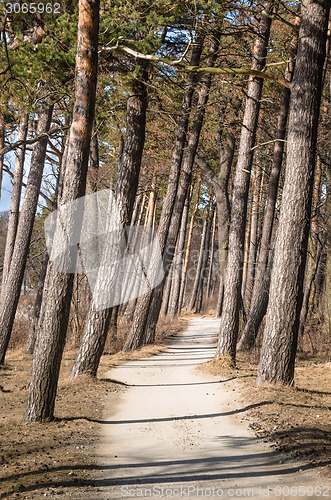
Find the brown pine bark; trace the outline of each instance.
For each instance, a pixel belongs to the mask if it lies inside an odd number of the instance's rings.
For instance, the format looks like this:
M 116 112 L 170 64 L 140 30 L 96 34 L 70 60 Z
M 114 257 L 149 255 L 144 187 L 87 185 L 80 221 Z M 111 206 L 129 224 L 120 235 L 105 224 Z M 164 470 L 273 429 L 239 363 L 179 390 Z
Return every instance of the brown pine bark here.
M 22 208 L 16 232 L 15 242 L 11 258 L 10 267 L 5 280 L 5 284 L 1 296 L 0 319 L 0 365 L 4 362 L 5 356 L 10 338 L 18 302 L 21 290 L 34 221 L 42 178 L 47 144 L 47 137 L 37 142 L 33 149 L 29 174 Z M 38 123 L 37 134 L 39 135 L 48 131 L 50 127 L 53 108 L 53 105 L 45 105 L 40 113 Z
M 313 3 L 308 0 L 302 0 L 302 15 L 299 33 L 298 50 L 292 86 L 288 132 L 286 171 L 280 217 L 275 246 L 275 256 L 271 279 L 269 302 L 266 318 L 266 324 L 256 385 L 264 382 L 288 384 L 293 384 L 300 314 L 303 296 L 303 284 L 309 231 L 318 123 L 321 97 L 323 68 L 325 57 L 327 28 L 331 3 L 327 0 L 321 0 Z
M 206 286 L 207 298 L 210 298 L 212 294 L 213 269 L 214 257 L 215 238 L 216 226 L 216 212 L 215 210 L 212 225 L 211 241 L 210 252 L 209 266 L 208 273 L 207 285 Z
M 94 115 L 97 75 L 98 33 L 99 25 L 99 0 L 79 0 L 79 13 L 77 42 L 75 99 L 72 122 L 69 133 L 67 158 L 63 181 L 62 203 L 67 203 L 83 196 L 85 192 L 89 153 Z M 32 372 L 27 405 L 24 417 L 25 421 L 42 421 L 54 418 L 54 408 L 60 367 L 66 336 L 73 285 L 74 275 L 61 273 L 49 263 L 46 276 L 44 296 L 40 315 L 40 319 L 32 366 Z M 68 232 L 78 225 L 73 215 Z
M 13 180 L 10 206 L 5 250 L 4 257 L 2 283 L 2 292 L 5 288 L 6 275 L 8 275 L 11 263 L 15 242 L 19 217 L 19 212 L 21 197 L 23 173 L 25 154 L 25 147 L 24 145 L 17 148 L 16 154 L 14 175 Z M 23 113 L 20 120 L 17 137 L 17 141 L 25 141 L 27 136 L 29 115 L 25 113 Z
M 247 201 L 253 153 L 252 149 L 254 145 L 263 83 L 261 79 L 253 78 L 249 82 L 239 149 L 237 166 L 232 195 L 231 220 L 229 234 L 229 245 L 228 260 L 224 290 L 223 309 L 220 323 L 219 338 L 216 357 L 224 356 L 229 358 L 233 364 L 235 360 L 238 330 L 242 280 L 242 271 Z M 271 19 L 270 15 L 273 7 L 273 1 L 268 1 L 263 3 L 258 29 L 258 33 L 253 52 L 253 68 L 262 71 L 266 63 L 267 50 L 270 32 Z

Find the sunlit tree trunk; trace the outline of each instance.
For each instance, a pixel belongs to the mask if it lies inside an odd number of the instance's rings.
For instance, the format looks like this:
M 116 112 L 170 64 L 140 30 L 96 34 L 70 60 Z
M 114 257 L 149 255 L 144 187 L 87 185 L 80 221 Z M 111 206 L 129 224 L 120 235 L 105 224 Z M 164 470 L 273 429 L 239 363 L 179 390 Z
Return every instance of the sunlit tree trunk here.
M 161 252 L 164 253 L 171 219 L 174 208 L 176 198 L 179 176 L 185 147 L 193 94 L 195 87 L 197 78 L 195 73 L 192 72 L 187 75 L 185 90 L 184 91 L 173 150 L 167 189 L 162 208 L 158 231 Z M 153 293 L 149 292 L 138 299 L 132 327 L 124 346 L 124 351 L 128 351 L 133 350 L 142 344 L 149 310 L 152 309 L 151 304 Z M 200 60 L 204 38 L 204 34 L 200 34 L 193 46 L 190 65 L 197 66 Z
M 21 197 L 23 173 L 25 156 L 25 146 L 23 145 L 18 147 L 16 152 L 15 167 L 12 187 L 11 198 L 9 213 L 8 226 L 6 238 L 6 243 L 4 257 L 2 283 L 2 292 L 5 288 L 6 275 L 8 275 L 13 253 L 19 217 L 19 213 Z M 27 136 L 29 115 L 25 113 L 23 113 L 20 120 L 17 137 L 17 141 L 25 141 Z
M 274 263 L 272 272 L 269 301 L 257 380 L 257 386 L 263 382 L 293 384 L 299 324 L 303 295 L 303 283 L 306 260 L 312 197 L 318 122 L 322 88 L 322 77 L 326 46 L 326 38 L 330 7 L 330 1 L 324 0 L 313 3 L 309 0 L 302 0 L 302 17 L 299 33 L 298 50 L 292 86 L 288 132 L 286 171 L 278 230 L 276 238 Z
M 187 240 L 185 255 L 182 273 L 181 277 L 180 292 L 178 306 L 178 312 L 180 313 L 181 309 L 183 305 L 185 289 L 187 273 L 189 261 L 191 244 L 194 224 L 195 218 L 199 203 L 200 191 L 201 181 L 201 177 L 199 176 L 196 186 L 196 190 L 195 201 L 194 203 L 189 226 Z
M 94 115 L 97 75 L 98 34 L 99 26 L 99 0 L 80 0 L 77 41 L 75 101 L 72 122 L 70 129 L 67 159 L 63 179 L 62 203 L 67 203 L 83 196 L 85 192 L 90 144 Z M 66 337 L 74 275 L 61 273 L 49 263 L 46 275 L 46 281 L 36 344 L 34 351 L 31 380 L 29 387 L 28 401 L 24 419 L 28 421 L 42 421 L 54 418 L 54 408 L 61 361 Z M 79 230 L 74 214 L 68 223 L 68 231 Z
M 34 145 L 27 185 L 25 192 L 23 204 L 17 227 L 14 247 L 12 251 L 10 266 L 9 270 L 5 279 L 5 284 L 1 296 L 0 319 L 0 364 L 3 364 L 11 334 L 24 276 L 25 269 L 31 237 L 40 190 L 45 159 L 47 143 L 47 137 L 40 140 Z M 45 105 L 39 115 L 37 131 L 37 136 L 49 131 L 53 109 L 53 105 Z
M 175 256 L 173 262 L 173 270 L 172 287 L 168 310 L 168 314 L 171 316 L 174 316 L 178 314 L 179 299 L 181 279 L 182 272 L 183 256 L 185 245 L 186 231 L 187 227 L 188 215 L 192 191 L 189 189 L 187 195 L 185 202 L 181 224 L 177 241 L 176 250 Z
M 145 138 L 146 112 L 148 104 L 146 82 L 148 75 L 146 67 L 140 67 L 142 74 L 139 80 L 133 78 L 131 90 L 127 100 L 127 117 L 126 134 L 123 153 L 121 157 L 118 179 L 116 185 L 115 193 L 116 205 L 120 215 L 122 228 L 130 225 L 138 183 Z M 92 301 L 84 334 L 82 339 L 80 347 L 69 378 L 73 378 L 83 373 L 87 373 L 92 376 L 96 376 L 97 371 L 108 333 L 112 313 L 111 309 L 96 310 Z
M 239 148 L 238 159 L 233 188 L 231 208 L 231 220 L 229 234 L 229 251 L 224 290 L 223 309 L 220 322 L 219 339 L 216 353 L 216 357 L 225 356 L 233 363 L 236 356 L 236 346 L 238 331 L 241 296 L 243 253 L 248 193 L 253 154 L 252 149 L 254 145 L 263 83 L 261 79 L 253 78 L 249 82 Z M 258 27 L 258 33 L 253 52 L 253 68 L 262 71 L 266 63 L 267 49 L 269 39 L 273 1 L 263 2 L 260 21 Z

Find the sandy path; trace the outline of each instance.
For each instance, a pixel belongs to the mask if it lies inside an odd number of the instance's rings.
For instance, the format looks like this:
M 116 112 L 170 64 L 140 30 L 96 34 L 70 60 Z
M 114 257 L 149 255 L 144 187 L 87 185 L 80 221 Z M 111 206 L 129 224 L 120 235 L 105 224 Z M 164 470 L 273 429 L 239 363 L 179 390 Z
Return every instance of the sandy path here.
M 150 497 L 181 497 L 200 498 L 205 496 L 229 498 L 304 498 L 331 497 L 331 492 L 315 471 L 303 470 L 300 465 L 272 450 L 269 445 L 257 439 L 243 419 L 248 406 L 241 401 L 236 388 L 236 382 L 223 380 L 196 370 L 196 366 L 212 357 L 219 321 L 209 318 L 196 318 L 190 324 L 187 331 L 175 338 L 165 353 L 155 357 L 134 361 L 116 368 L 109 372 L 109 377 L 130 385 L 118 398 L 119 402 L 114 405 L 113 395 L 105 420 L 102 453 L 103 471 L 97 482 L 101 498 L 112 499 Z M 315 490 L 316 485 L 320 485 L 322 489 Z

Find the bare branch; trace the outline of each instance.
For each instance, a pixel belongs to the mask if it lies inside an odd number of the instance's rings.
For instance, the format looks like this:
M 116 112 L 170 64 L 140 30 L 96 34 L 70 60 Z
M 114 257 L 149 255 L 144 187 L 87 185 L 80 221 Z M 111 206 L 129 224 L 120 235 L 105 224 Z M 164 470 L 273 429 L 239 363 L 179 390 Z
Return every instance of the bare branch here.
M 132 49 L 117 43 L 115 46 L 109 47 L 102 47 L 101 51 L 110 51 L 119 50 L 127 53 L 138 59 L 142 59 L 151 61 L 160 62 L 168 65 L 182 68 L 185 72 L 209 73 L 216 74 L 225 74 L 237 76 L 244 76 L 246 75 L 254 77 L 261 78 L 276 82 L 290 89 L 291 85 L 287 80 L 263 71 L 259 71 L 245 68 L 215 68 L 211 67 L 185 66 L 182 63 L 185 52 L 181 59 L 173 61 L 170 59 L 148 54 L 143 54 Z
M 63 126 L 65 127 L 60 127 L 52 129 L 47 133 L 40 134 L 40 135 L 33 138 L 25 141 L 21 140 L 9 145 L 5 147 L 0 150 L 0 157 L 17 148 L 23 145 L 28 145 L 33 144 L 46 137 L 50 138 L 50 137 L 69 128 L 69 126 Z

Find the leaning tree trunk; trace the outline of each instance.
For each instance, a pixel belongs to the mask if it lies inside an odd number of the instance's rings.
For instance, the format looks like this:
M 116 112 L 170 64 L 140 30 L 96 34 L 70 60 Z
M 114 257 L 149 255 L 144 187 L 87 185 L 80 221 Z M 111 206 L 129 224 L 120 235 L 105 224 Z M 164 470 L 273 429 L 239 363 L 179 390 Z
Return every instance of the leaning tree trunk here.
M 37 334 L 40 315 L 45 285 L 45 281 L 49 260 L 49 254 L 46 248 L 43 260 L 41 271 L 38 282 L 36 298 L 34 304 L 28 337 L 26 345 L 26 353 L 33 354 Z M 56 210 L 59 199 L 59 193 L 60 181 L 62 174 L 62 168 L 65 163 L 68 146 L 68 137 L 66 133 L 63 138 L 59 169 L 57 182 L 53 200 L 51 207 L 51 210 Z
M 4 149 L 5 137 L 5 126 L 4 119 L 2 114 L 0 114 L 0 151 L 3 147 Z M 2 181 L 3 173 L 4 155 L 0 155 L 0 197 L 1 199 Z
M 67 160 L 64 173 L 61 204 L 70 202 L 84 195 L 86 186 L 89 152 L 94 116 L 97 76 L 97 64 L 99 17 L 99 0 L 80 0 L 79 5 L 78 36 L 76 63 L 76 76 L 75 99 L 72 122 L 69 134 Z M 61 273 L 49 263 L 46 275 L 44 297 L 41 310 L 37 339 L 34 352 L 32 367 L 32 373 L 26 411 L 24 417 L 25 421 L 42 421 L 53 418 L 60 366 L 65 342 L 70 309 L 74 275 Z M 73 229 L 80 230 L 74 212 L 68 224 L 69 237 Z
M 197 78 L 196 73 L 190 72 L 187 77 L 180 113 L 173 150 L 167 189 L 163 203 L 158 232 L 160 248 L 163 255 L 165 248 L 171 217 L 174 209 L 179 177 L 185 146 L 193 94 L 195 87 Z M 148 292 L 138 299 L 136 307 L 135 314 L 131 330 L 123 348 L 124 351 L 131 351 L 142 345 L 144 332 L 147 322 L 148 314 L 151 304 L 153 293 Z M 199 63 L 203 46 L 204 35 L 200 34 L 192 50 L 190 65 L 197 66 Z
M 207 74 L 203 77 L 201 86 L 198 96 L 197 106 L 190 135 L 187 146 L 181 174 L 179 181 L 175 205 L 169 229 L 165 251 L 163 255 L 166 270 L 169 269 L 173 259 L 173 252 L 181 221 L 182 213 L 188 189 L 191 182 L 192 171 L 194 163 L 206 107 L 208 100 L 211 83 L 211 75 Z M 148 313 L 148 318 L 142 340 L 145 345 L 154 342 L 155 336 L 155 330 L 159 315 L 162 299 L 163 287 L 163 283 L 154 290 L 152 305 Z M 207 61 L 207 65 L 211 67 L 215 64 L 219 46 L 219 33 L 216 33 L 213 38 Z
M 192 189 L 188 189 L 187 196 L 185 202 L 181 224 L 177 241 L 176 249 L 176 253 L 173 262 L 173 273 L 171 294 L 169 304 L 168 310 L 168 314 L 173 317 L 179 313 L 179 300 L 181 280 L 182 272 L 183 256 L 185 245 L 186 232 L 189 209 L 191 198 L 192 193 Z
M 141 79 L 133 79 L 132 86 L 127 102 L 127 115 L 126 134 L 124 148 L 120 163 L 119 173 L 115 193 L 116 205 L 119 212 L 123 229 L 130 224 L 138 183 L 145 138 L 146 115 L 147 105 L 147 90 L 146 86 L 147 74 L 146 68 L 142 67 L 142 74 Z M 70 375 L 71 379 L 83 373 L 87 373 L 92 376 L 96 376 L 97 371 L 108 333 L 112 312 L 112 308 L 97 310 L 93 301 L 92 301 L 85 330 L 77 356 Z M 104 269 L 101 264 L 100 269 Z M 98 293 L 95 289 L 94 293 Z
M 183 305 L 187 274 L 190 252 L 192 237 L 195 218 L 199 203 L 200 189 L 201 181 L 201 177 L 199 176 L 196 187 L 196 196 L 195 201 L 193 207 L 191 218 L 189 226 L 187 240 L 186 249 L 180 286 L 180 292 L 178 304 L 178 313 L 180 314 Z
M 196 270 L 191 297 L 189 305 L 189 311 L 193 311 L 197 302 L 198 292 L 201 277 L 201 273 L 203 262 L 204 252 L 206 244 L 207 231 L 209 223 L 210 199 L 209 200 L 207 211 L 204 220 L 203 224 L 203 228 L 201 237 L 198 261 L 196 266 Z M 211 199 L 211 194 L 210 197 Z
M 235 137 L 232 131 L 226 130 L 221 138 L 220 157 L 220 168 L 219 173 L 216 179 L 212 179 L 215 191 L 215 195 L 217 207 L 218 230 L 219 276 L 219 284 L 218 299 L 216 309 L 216 316 L 221 316 L 223 303 L 224 289 L 224 280 L 226 267 L 227 263 L 228 247 L 229 225 L 230 221 L 230 206 L 228 192 L 228 187 L 235 148 Z
M 13 253 L 18 224 L 22 185 L 23 174 L 25 155 L 25 145 L 18 147 L 16 153 L 15 166 L 12 189 L 7 232 L 3 266 L 2 287 L 2 291 L 4 291 L 5 287 L 6 276 L 8 275 Z M 23 113 L 20 120 L 17 138 L 18 141 L 25 141 L 27 136 L 29 115 L 27 113 Z
M 203 299 L 203 294 L 207 268 L 208 259 L 210 251 L 209 251 L 211 235 L 212 225 L 214 217 L 215 209 L 215 204 L 213 203 L 212 207 L 211 212 L 208 217 L 208 222 L 203 251 L 202 265 L 200 269 L 198 289 L 195 307 L 195 314 L 199 314 L 201 311 Z
M 290 97 L 290 88 L 284 86 L 282 90 L 274 150 L 271 171 L 269 179 L 269 185 L 266 208 L 263 220 L 262 232 L 259 255 L 256 265 L 255 278 L 251 303 L 252 305 L 245 328 L 238 346 L 238 350 L 253 349 L 259 328 L 267 310 L 271 271 L 271 263 L 268 258 L 271 253 L 271 242 L 274 223 L 274 216 L 278 190 L 279 180 L 283 157 L 285 139 Z M 287 67 L 285 73 L 285 79 L 291 82 L 293 77 L 294 63 L 292 62 Z M 297 34 L 295 34 L 292 41 L 291 57 L 294 57 L 297 50 Z
M 325 55 L 327 30 L 330 6 L 329 0 L 321 0 L 314 2 L 302 0 L 302 17 L 299 33 L 298 50 L 292 86 L 288 133 L 286 170 L 281 210 L 276 240 L 274 264 L 271 279 L 269 302 L 266 319 L 266 324 L 256 385 L 264 382 L 288 384 L 293 384 L 294 370 L 301 307 L 303 296 L 303 283 L 306 259 L 314 175 L 317 134 L 322 87 L 322 78 Z
M 228 260 L 224 290 L 223 309 L 220 324 L 218 345 L 216 352 L 216 357 L 224 356 L 229 358 L 231 363 L 235 362 L 241 297 L 243 253 L 248 192 L 253 155 L 252 149 L 254 145 L 263 84 L 262 79 L 252 78 L 248 86 L 247 98 L 241 134 L 237 165 L 232 197 L 231 218 L 229 233 L 229 245 Z M 260 22 L 258 27 L 259 35 L 255 42 L 252 68 L 261 71 L 265 68 L 271 21 L 271 15 L 273 4 L 272 0 L 263 3 Z
M 21 290 L 35 216 L 42 178 L 48 138 L 44 137 L 35 144 L 33 151 L 28 179 L 22 209 L 19 218 L 16 234 L 15 242 L 11 258 L 10 266 L 1 295 L 0 320 L 0 364 L 3 364 L 10 338 Z M 48 133 L 50 127 L 53 108 L 53 105 L 45 105 L 40 113 L 37 130 L 37 135 Z
M 286 127 L 288 116 L 290 97 L 290 87 L 283 86 L 281 95 L 276 134 L 276 140 L 273 153 L 272 165 L 269 180 L 269 184 L 266 207 L 263 222 L 259 256 L 256 265 L 255 277 L 252 298 L 253 306 L 261 287 L 265 269 L 267 264 L 274 219 L 274 215 L 277 198 L 280 173 L 282 164 L 286 132 Z M 284 77 L 290 84 L 293 78 L 294 66 L 294 61 L 287 64 Z M 294 60 L 297 51 L 297 34 L 295 31 L 290 48 L 289 57 Z M 300 17 L 297 17 L 295 25 L 299 25 Z
M 245 291 L 243 297 L 246 311 L 249 311 L 250 307 L 255 273 L 255 266 L 257 253 L 258 239 L 258 226 L 260 214 L 259 215 L 260 208 L 259 203 L 261 182 L 262 178 L 262 169 L 259 157 L 257 156 L 257 160 L 254 172 L 251 202 L 251 217 L 250 236 L 248 254 L 247 274 L 245 286 Z

